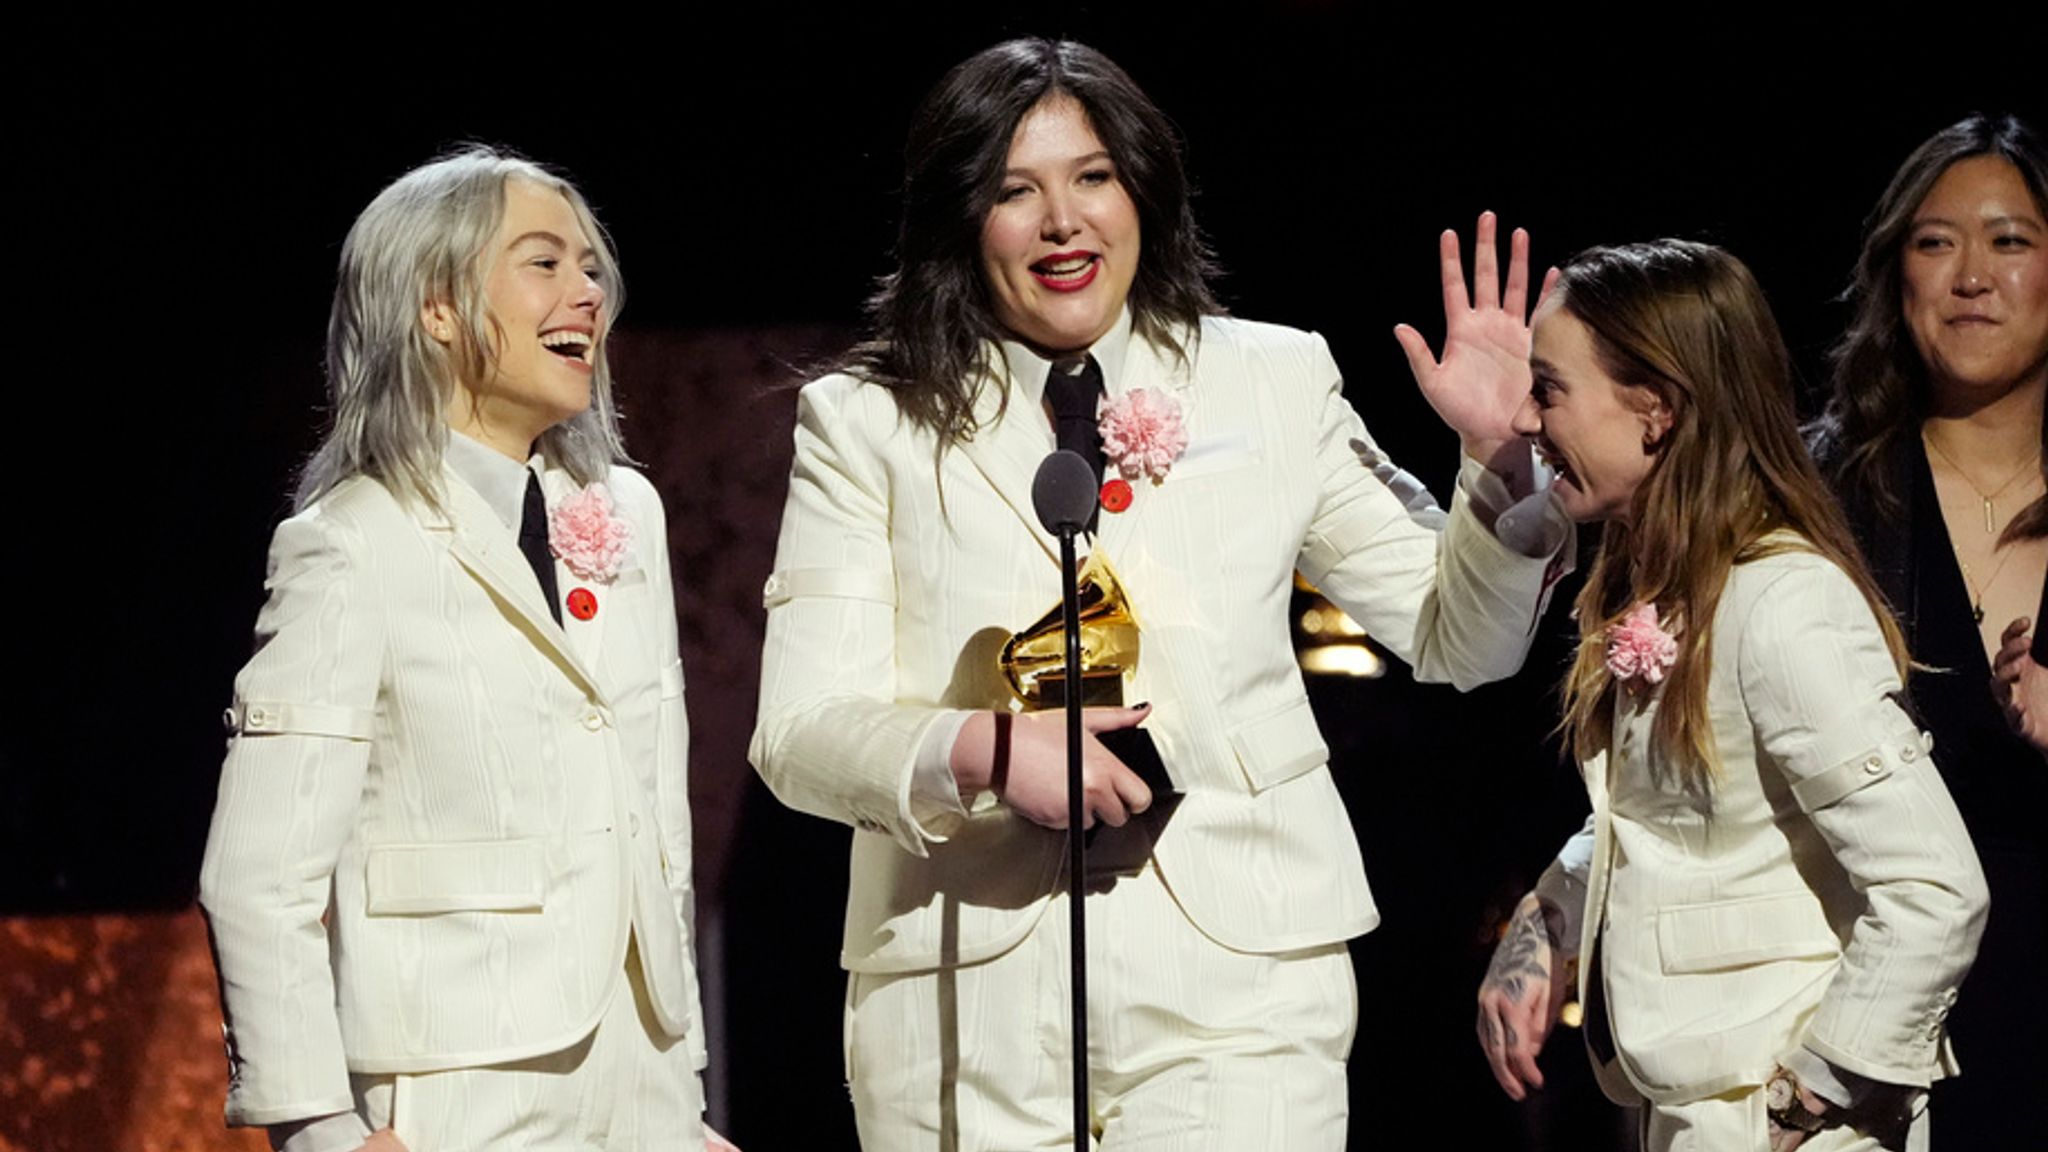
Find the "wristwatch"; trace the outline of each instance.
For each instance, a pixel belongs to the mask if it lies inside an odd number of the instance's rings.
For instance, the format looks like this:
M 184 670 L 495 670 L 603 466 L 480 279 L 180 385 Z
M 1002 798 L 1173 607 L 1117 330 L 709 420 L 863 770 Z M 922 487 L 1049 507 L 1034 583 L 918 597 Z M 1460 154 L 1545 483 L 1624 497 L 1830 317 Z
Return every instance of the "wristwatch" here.
M 1796 1075 L 1788 1069 L 1778 1067 L 1765 1085 L 1765 1101 L 1769 1119 L 1780 1128 L 1802 1132 L 1811 1135 L 1827 1125 L 1834 1108 L 1824 1103 L 1824 1109 L 1820 1114 L 1810 1110 L 1800 1099 L 1801 1083 Z

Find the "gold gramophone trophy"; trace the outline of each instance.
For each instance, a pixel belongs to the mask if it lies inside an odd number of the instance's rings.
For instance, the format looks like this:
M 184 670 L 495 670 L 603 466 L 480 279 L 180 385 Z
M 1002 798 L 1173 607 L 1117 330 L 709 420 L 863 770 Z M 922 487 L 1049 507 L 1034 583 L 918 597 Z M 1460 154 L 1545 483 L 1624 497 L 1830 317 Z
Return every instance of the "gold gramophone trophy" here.
M 1081 703 L 1085 706 L 1122 706 L 1125 701 L 1125 680 L 1137 669 L 1140 630 L 1123 589 L 1103 549 L 1093 549 L 1077 576 L 1081 645 Z M 1000 651 L 999 662 L 1004 675 L 1027 712 L 1063 708 L 1067 700 L 1063 607 L 1058 603 L 1031 626 L 1011 636 Z

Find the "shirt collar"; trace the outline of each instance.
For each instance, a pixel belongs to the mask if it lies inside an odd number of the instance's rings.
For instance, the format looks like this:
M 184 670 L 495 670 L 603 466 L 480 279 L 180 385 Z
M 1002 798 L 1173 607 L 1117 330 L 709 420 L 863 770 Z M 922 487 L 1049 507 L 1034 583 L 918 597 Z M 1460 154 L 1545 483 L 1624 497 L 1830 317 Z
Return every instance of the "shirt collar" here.
M 479 494 L 510 530 L 517 531 L 523 518 L 524 501 L 530 466 L 539 458 L 523 463 L 513 460 L 450 427 L 443 461 L 454 474 Z
M 1001 342 L 1001 350 L 1010 380 L 1018 393 L 1012 402 L 1023 400 L 1034 406 L 1042 401 L 1045 381 L 1055 360 L 1047 358 L 1031 347 L 1016 339 L 1006 339 Z M 1103 374 L 1105 395 L 1116 398 L 1120 393 L 1121 375 L 1132 334 L 1132 318 L 1129 308 L 1125 305 L 1113 327 L 1084 352 L 1094 357 Z M 1076 354 L 1067 354 L 1056 359 L 1067 360 Z

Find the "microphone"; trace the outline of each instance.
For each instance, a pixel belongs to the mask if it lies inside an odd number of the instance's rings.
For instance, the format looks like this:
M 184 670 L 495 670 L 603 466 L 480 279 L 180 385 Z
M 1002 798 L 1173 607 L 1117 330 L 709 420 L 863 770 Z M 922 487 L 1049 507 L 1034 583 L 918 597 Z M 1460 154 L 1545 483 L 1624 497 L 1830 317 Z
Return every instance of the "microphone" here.
M 1043 527 L 1055 536 L 1083 530 L 1092 517 L 1098 500 L 1098 490 L 1093 468 L 1081 455 L 1070 450 L 1058 450 L 1047 456 L 1038 469 L 1032 487 L 1032 499 L 1035 511 Z

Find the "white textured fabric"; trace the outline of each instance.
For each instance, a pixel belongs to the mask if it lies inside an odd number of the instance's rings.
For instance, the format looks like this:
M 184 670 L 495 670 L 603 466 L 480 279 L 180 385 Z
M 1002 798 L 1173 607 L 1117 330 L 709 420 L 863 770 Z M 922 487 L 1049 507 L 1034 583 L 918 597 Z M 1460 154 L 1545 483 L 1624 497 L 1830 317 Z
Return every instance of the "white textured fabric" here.
M 1749 1088 L 1686 1103 L 1652 1104 L 1643 1107 L 1641 1128 L 1643 1152 L 1769 1152 L 1768 1112 L 1761 1089 Z M 1800 1152 L 1929 1152 L 1929 1124 L 1923 1098 L 1906 1131 L 1886 1135 L 1890 1143 L 1845 1125 L 1825 1128 L 1800 1144 Z
M 1356 1022 L 1356 992 L 1348 952 L 1341 943 L 1281 956 L 1234 952 L 1201 935 L 1176 905 L 1154 869 L 1148 866 L 1088 895 L 1091 1112 L 1103 1152 L 1336 1152 L 1346 1146 L 1347 1091 L 1345 1065 Z M 1071 1146 L 1072 1106 L 1067 903 L 1062 894 L 1018 947 L 986 963 L 911 975 L 851 974 L 847 1017 L 848 1071 L 863 1148 L 896 1152 L 994 1152 Z
M 1348 403 L 1326 345 L 1312 333 L 1213 317 L 1187 343 L 1192 365 L 1137 337 L 1097 345 L 1109 397 L 1155 388 L 1180 406 L 1199 465 L 1138 486 L 1129 511 L 1104 515 L 1093 544 L 1112 560 L 1140 620 L 1142 653 L 1130 694 L 1155 706 L 1147 727 L 1185 795 L 1156 848 L 1159 866 L 1190 917 L 1210 936 L 1242 951 L 1285 951 L 1345 940 L 1378 922 L 1352 830 L 1329 773 L 1292 648 L 1288 614 L 1297 568 L 1424 677 L 1470 687 L 1519 668 L 1541 600 L 1546 560 L 1513 553 L 1473 520 L 1461 492 L 1448 516 L 1374 474 L 1386 464 Z M 910 781 L 933 725 L 950 712 L 1006 706 L 1010 694 L 995 664 L 1002 639 L 1041 616 L 1058 597 L 1057 541 L 1039 527 L 1030 499 L 1031 479 L 1055 441 L 1044 414 L 1015 393 L 997 419 L 1007 381 L 990 380 L 979 395 L 980 432 L 941 457 L 935 484 L 933 439 L 903 423 L 887 390 L 837 375 L 803 389 L 776 569 L 869 569 L 897 589 L 894 605 L 844 597 L 792 597 L 769 611 L 753 762 L 784 803 L 857 827 L 842 961 L 851 971 L 903 972 L 988 959 L 1020 941 L 1042 914 L 1060 867 L 1064 839 L 985 801 L 932 844 L 909 812 Z
M 561 1052 L 507 1064 L 420 1074 L 354 1077 L 358 1113 L 368 1129 L 391 1127 L 410 1152 L 666 1152 L 704 1148 L 703 1106 L 693 1060 L 686 1044 L 668 1035 L 653 1015 L 637 955 L 630 960 L 602 1019 L 592 1034 Z
M 245 729 L 231 741 L 201 877 L 201 897 L 217 946 L 228 1027 L 231 1124 L 281 1124 L 351 1108 L 349 1072 L 439 1071 L 556 1053 L 590 1033 L 618 986 L 630 933 L 639 939 L 656 1018 L 701 1056 L 697 984 L 691 957 L 690 833 L 685 764 L 688 744 L 663 515 L 655 492 L 638 474 L 614 469 L 609 484 L 635 542 L 615 582 L 592 585 L 557 567 L 563 591 L 588 585 L 599 606 L 593 619 L 553 621 L 512 530 L 454 470 L 445 473 L 445 513 L 402 504 L 374 480 L 354 479 L 280 526 L 272 542 L 268 600 L 257 623 L 257 653 L 236 679 L 236 697 L 372 713 L 370 740 Z M 551 501 L 574 489 L 567 474 L 542 477 Z
M 1899 682 L 1870 607 L 1840 568 L 1810 552 L 1796 549 L 1738 566 L 1730 577 L 1714 621 L 1709 717 L 1722 768 L 1709 793 L 1689 791 L 1650 736 L 1661 694 L 1622 703 L 1609 752 L 1582 766 L 1593 802 L 1594 845 L 1582 950 L 1599 945 L 1598 973 L 1582 963 L 1580 983 L 1602 978 L 1619 1062 L 1603 1069 L 1602 1083 L 1617 1100 L 1683 1103 L 1758 1086 L 1796 1045 L 1850 1073 L 1888 1084 L 1925 1087 L 1947 1064 L 1942 1023 L 1975 953 L 1987 899 L 1973 848 L 1919 732 L 1891 700 Z M 1802 784 L 1844 779 L 1815 793 Z

